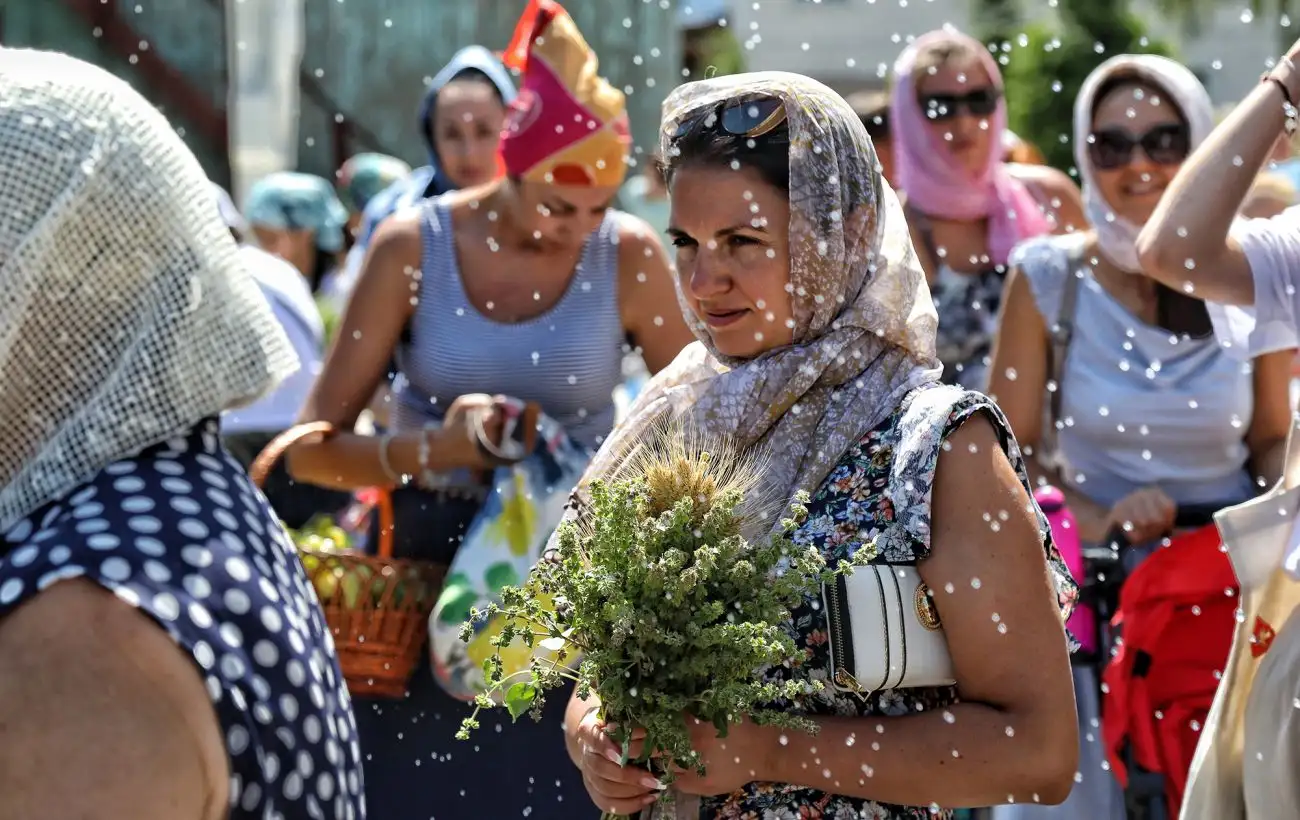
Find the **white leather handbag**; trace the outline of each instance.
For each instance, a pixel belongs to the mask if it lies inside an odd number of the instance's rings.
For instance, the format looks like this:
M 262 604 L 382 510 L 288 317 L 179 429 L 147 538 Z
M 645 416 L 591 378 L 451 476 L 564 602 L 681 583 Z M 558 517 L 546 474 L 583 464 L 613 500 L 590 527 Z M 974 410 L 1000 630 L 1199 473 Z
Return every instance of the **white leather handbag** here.
M 863 695 L 886 689 L 951 686 L 956 683 L 951 659 L 933 597 L 914 566 L 871 565 L 854 567 L 850 573 L 838 575 L 834 581 L 823 584 L 823 604 L 828 617 L 832 683 L 837 690 Z

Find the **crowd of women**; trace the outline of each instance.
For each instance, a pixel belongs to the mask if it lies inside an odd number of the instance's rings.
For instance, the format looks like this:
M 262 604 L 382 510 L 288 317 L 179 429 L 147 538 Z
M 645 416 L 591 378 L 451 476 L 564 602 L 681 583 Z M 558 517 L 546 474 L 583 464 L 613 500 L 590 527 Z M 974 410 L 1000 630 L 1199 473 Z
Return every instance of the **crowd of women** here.
M 1071 664 L 1066 622 L 1080 589 L 1034 496 L 1044 485 L 1060 489 L 1082 541 L 1152 545 L 1175 530 L 1180 509 L 1241 505 L 1300 471 L 1287 465 L 1292 363 L 1300 320 L 1300 232 L 1290 188 L 1264 167 L 1286 157 L 1300 81 L 1289 56 L 1218 127 L 1208 94 L 1190 70 L 1164 57 L 1121 55 L 1101 63 L 1079 91 L 1073 126 L 1077 183 L 1009 132 L 999 65 L 981 43 L 948 28 L 915 38 L 896 60 L 890 95 L 842 97 L 808 77 L 767 71 L 685 83 L 667 96 L 654 163 L 633 163 L 623 94 L 601 78 L 597 58 L 558 3 L 534 0 L 504 58 L 470 45 L 437 74 L 417 110 L 429 162 L 416 170 L 389 156 L 357 155 L 331 181 L 288 171 L 256 181 L 241 209 L 209 181 L 162 116 L 120 80 L 64 55 L 0 49 L 0 144 L 14 172 L 0 182 L 0 269 L 9 298 L 0 309 L 0 533 L 0 818 L 568 818 L 647 811 L 663 790 L 649 770 L 621 762 L 594 697 L 552 698 L 539 722 L 501 720 L 465 743 L 452 738 L 468 708 L 420 664 L 400 700 L 348 691 L 313 590 L 283 529 L 342 508 L 363 488 L 392 489 L 397 555 L 446 566 L 484 509 L 509 398 L 534 403 L 590 461 L 583 482 L 616 471 L 623 446 L 673 414 L 765 455 L 773 493 L 810 492 L 809 514 L 793 537 L 833 561 L 873 543 L 875 564 L 913 568 L 932 593 L 953 669 L 951 683 L 853 692 L 832 675 L 827 613 L 810 597 L 789 625 L 803 663 L 761 672 L 825 682 L 780 707 L 811 717 L 818 734 L 787 733 L 741 720 L 724 739 L 705 726 L 694 737 L 707 773 L 683 772 L 672 785 L 707 818 L 1125 818 L 1125 798 L 1104 750 L 1097 664 Z M 1243 607 L 1269 624 L 1270 643 L 1236 643 L 1182 803 L 1185 818 L 1294 818 L 1300 638 L 1282 628 L 1299 598 L 1295 551 L 1281 548 L 1241 579 Z M 244 471 L 273 437 L 300 422 L 326 422 L 335 434 L 299 441 L 259 492 Z M 1131 570 L 1151 547 L 1125 554 Z

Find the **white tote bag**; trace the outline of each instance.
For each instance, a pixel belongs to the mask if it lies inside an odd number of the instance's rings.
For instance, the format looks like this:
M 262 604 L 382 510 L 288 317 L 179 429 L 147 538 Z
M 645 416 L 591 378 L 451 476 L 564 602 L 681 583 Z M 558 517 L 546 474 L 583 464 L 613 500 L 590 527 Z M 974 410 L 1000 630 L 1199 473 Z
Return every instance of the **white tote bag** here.
M 1287 620 L 1300 603 L 1300 586 L 1283 570 L 1300 510 L 1300 435 L 1294 422 L 1288 441 L 1283 476 L 1277 486 L 1263 496 L 1217 513 L 1215 518 L 1241 587 L 1241 615 L 1226 668 L 1201 737 L 1185 793 L 1180 820 L 1277 820 L 1300 817 L 1293 764 L 1300 764 L 1300 709 L 1275 709 L 1279 687 L 1286 688 L 1286 703 L 1300 695 L 1300 624 Z M 1292 668 L 1274 665 L 1269 674 L 1259 675 L 1267 661 L 1280 661 Z M 1251 693 L 1258 677 L 1271 690 Z M 1291 654 L 1298 662 L 1286 663 Z

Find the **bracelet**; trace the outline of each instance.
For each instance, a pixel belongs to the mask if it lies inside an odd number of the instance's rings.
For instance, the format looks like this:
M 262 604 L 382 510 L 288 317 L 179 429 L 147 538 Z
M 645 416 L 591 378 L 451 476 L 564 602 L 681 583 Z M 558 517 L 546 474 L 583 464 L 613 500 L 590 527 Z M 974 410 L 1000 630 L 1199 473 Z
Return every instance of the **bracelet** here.
M 1265 73 L 1261 78 L 1261 83 L 1271 84 L 1277 88 L 1283 96 L 1284 132 L 1288 137 L 1296 133 L 1298 113 L 1290 90 L 1284 79 L 1276 73 L 1277 69 L 1272 72 Z M 1282 58 L 1286 62 L 1279 61 L 1279 67 L 1283 67 L 1289 77 L 1295 70 L 1295 64 L 1288 58 Z
M 1264 83 L 1270 83 L 1279 89 L 1283 97 L 1285 105 L 1294 105 L 1290 97 L 1290 93 L 1285 84 L 1281 79 L 1271 74 L 1264 74 L 1260 80 Z
M 1288 57 L 1282 56 L 1272 70 L 1265 75 L 1266 79 L 1278 86 L 1286 102 L 1293 108 L 1296 104 L 1296 99 L 1291 90 L 1292 86 L 1290 81 L 1295 79 L 1297 72 L 1297 65 Z
M 406 486 L 410 480 L 410 476 L 397 473 L 390 464 L 389 451 L 394 434 L 390 433 L 384 433 L 379 440 L 378 457 L 381 468 L 385 475 L 399 487 Z

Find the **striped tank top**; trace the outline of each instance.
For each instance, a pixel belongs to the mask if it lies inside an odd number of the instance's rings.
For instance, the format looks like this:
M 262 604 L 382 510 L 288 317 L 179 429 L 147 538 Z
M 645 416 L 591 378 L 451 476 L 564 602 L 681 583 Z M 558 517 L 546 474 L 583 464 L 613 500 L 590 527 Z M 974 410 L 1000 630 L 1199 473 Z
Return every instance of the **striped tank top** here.
M 503 324 L 483 315 L 468 301 L 455 250 L 449 209 L 440 197 L 423 203 L 421 277 L 416 308 L 411 318 L 409 341 L 400 344 L 395 354 L 399 372 L 395 383 L 394 427 L 398 430 L 416 429 L 431 421 L 438 421 L 456 397 L 471 393 L 503 394 L 538 403 L 546 414 L 560 423 L 574 440 L 595 449 L 613 427 L 615 415 L 613 392 L 621 381 L 625 337 L 618 301 L 618 241 L 620 214 L 611 209 L 586 242 L 572 278 L 560 300 L 547 313 L 519 323 Z

